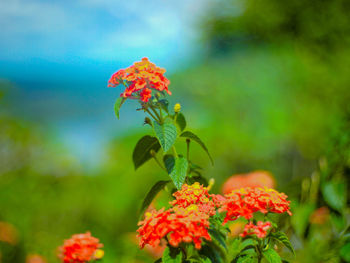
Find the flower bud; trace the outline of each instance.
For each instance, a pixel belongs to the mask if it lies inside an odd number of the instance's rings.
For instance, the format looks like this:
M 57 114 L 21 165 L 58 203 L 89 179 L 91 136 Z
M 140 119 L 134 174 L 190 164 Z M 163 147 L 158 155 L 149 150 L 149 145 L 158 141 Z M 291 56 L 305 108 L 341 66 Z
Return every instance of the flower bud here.
M 148 124 L 152 126 L 152 122 L 150 118 L 149 117 L 145 117 L 144 122 L 144 124 Z
M 96 251 L 94 255 L 94 259 L 99 260 L 97 259 L 101 259 L 104 255 L 104 251 L 100 249 L 96 250 Z
M 210 190 L 213 186 L 215 183 L 215 179 L 213 178 L 211 178 L 208 183 L 208 190 Z
M 174 106 L 174 112 L 176 113 L 180 112 L 181 108 L 181 105 L 178 103 L 177 102 Z

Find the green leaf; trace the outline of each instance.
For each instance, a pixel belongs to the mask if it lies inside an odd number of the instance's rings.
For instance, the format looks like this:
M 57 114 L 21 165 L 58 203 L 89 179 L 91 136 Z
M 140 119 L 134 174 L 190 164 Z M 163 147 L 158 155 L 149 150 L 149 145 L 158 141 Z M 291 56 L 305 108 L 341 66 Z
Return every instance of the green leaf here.
M 343 182 L 337 181 L 339 182 L 333 181 L 329 181 L 323 185 L 322 192 L 325 200 L 329 206 L 339 211 L 340 212 L 342 212 L 346 204 L 346 184 Z
M 198 182 L 206 187 L 208 186 L 208 180 L 204 177 L 198 172 L 196 171 L 191 172 L 195 174 L 196 175 L 191 175 L 189 178 L 189 182 L 192 184 L 196 182 Z
M 207 154 L 212 164 L 213 164 L 213 160 L 207 148 L 200 138 L 196 135 L 193 133 L 189 131 L 186 131 L 184 132 L 179 136 L 182 137 L 188 138 L 198 143 L 204 150 Z
M 263 250 L 263 255 L 266 260 L 270 263 L 282 263 L 281 259 L 278 253 L 273 249 L 270 248 L 268 249 L 264 251 Z
M 211 259 L 203 255 L 201 255 L 201 262 L 204 263 L 212 263 L 212 261 L 210 260 Z
M 158 105 L 168 113 L 168 108 L 169 102 L 165 99 L 161 99 L 157 102 L 157 106 Z
M 176 122 L 179 127 L 181 132 L 185 129 L 187 124 L 186 125 L 186 120 L 183 114 L 182 113 L 178 113 L 176 118 Z
M 181 250 L 175 249 L 171 249 L 168 247 L 166 247 L 163 253 L 162 260 L 163 263 L 181 263 L 182 261 L 182 254 Z
M 291 221 L 292 225 L 295 230 L 296 234 L 300 237 L 303 237 L 304 234 L 308 225 L 310 216 L 314 210 L 315 208 L 314 204 L 310 204 L 306 203 L 304 204 L 300 204 L 293 209 L 293 216 L 291 217 Z
M 135 170 L 147 161 L 152 158 L 150 151 L 153 150 L 156 152 L 158 152 L 161 146 L 160 145 L 156 137 L 152 137 L 152 136 L 147 135 L 143 137 L 137 142 L 137 143 L 134 149 L 133 154 L 132 156 L 135 169 Z
M 170 180 L 166 180 L 168 181 L 159 181 L 155 184 L 153 186 L 147 194 L 142 203 L 140 210 L 140 217 L 142 217 L 144 213 L 144 212 L 151 203 L 155 197 L 166 185 L 166 184 L 170 182 Z
M 184 183 L 186 176 L 188 166 L 188 162 L 187 161 L 184 157 L 180 156 L 176 157 L 178 158 L 173 158 L 175 157 L 171 155 L 165 155 L 164 158 L 164 163 L 169 175 L 173 181 L 177 189 L 181 189 L 183 183 Z
M 244 255 L 239 257 L 238 257 L 236 261 L 234 262 L 241 263 L 254 263 L 256 262 L 256 258 L 252 255 Z
M 209 233 L 212 238 L 212 240 L 216 239 L 218 243 L 227 250 L 227 247 L 225 241 L 225 236 L 222 235 L 222 233 L 215 229 L 210 228 L 208 231 Z
M 340 255 L 346 262 L 350 262 L 350 243 L 348 243 L 344 245 L 340 250 Z
M 287 236 L 284 232 L 279 231 L 274 233 L 273 234 L 272 232 L 270 236 L 274 239 L 282 243 L 283 244 L 295 255 L 295 252 Z
M 177 135 L 177 131 L 176 127 L 173 123 L 169 122 L 168 122 L 161 124 L 157 123 L 159 122 L 154 122 L 154 130 L 157 137 L 164 152 L 166 152 L 172 147 L 175 142 Z
M 116 117 L 119 119 L 119 112 L 121 107 L 124 102 L 125 102 L 126 98 L 122 97 L 119 97 L 116 101 L 114 105 L 114 109 Z

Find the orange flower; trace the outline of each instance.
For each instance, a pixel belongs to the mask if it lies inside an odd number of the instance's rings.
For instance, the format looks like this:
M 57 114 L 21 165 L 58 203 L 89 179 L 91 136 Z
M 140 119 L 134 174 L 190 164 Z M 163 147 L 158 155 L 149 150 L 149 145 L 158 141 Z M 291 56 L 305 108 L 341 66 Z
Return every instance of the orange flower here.
M 230 177 L 226 180 L 222 187 L 222 190 L 223 194 L 227 194 L 231 192 L 233 190 L 242 188 L 247 187 L 262 187 L 273 188 L 276 186 L 276 182 L 273 176 L 270 172 L 266 171 L 255 171 L 245 174 L 237 174 Z
M 264 238 L 266 235 L 267 234 L 267 230 L 271 228 L 271 224 L 270 222 L 266 222 L 258 221 L 257 225 L 255 225 L 251 222 L 245 225 L 244 229 L 242 234 L 239 235 L 242 237 L 244 237 L 248 235 L 255 235 L 259 238 Z
M 0 221 L 0 241 L 5 242 L 12 245 L 16 245 L 17 244 L 19 239 L 17 230 L 12 224 L 5 222 Z
M 27 255 L 26 259 L 26 263 L 47 263 L 46 259 L 42 256 L 37 254 L 31 254 Z
M 177 205 L 185 208 L 191 205 L 195 204 L 201 211 L 210 215 L 211 216 L 216 214 L 216 209 L 219 205 L 219 202 L 222 201 L 222 196 L 209 194 L 209 190 L 208 187 L 205 187 L 197 182 L 193 183 L 195 184 L 190 185 L 184 184 L 181 189 L 172 195 L 177 199 L 169 203 L 172 205 Z
M 315 210 L 310 216 L 309 220 L 311 224 L 321 225 L 326 223 L 329 220 L 330 216 L 330 212 L 328 208 L 329 207 L 324 206 Z
M 209 216 L 201 211 L 197 206 L 193 204 L 185 208 L 183 207 L 176 206 L 167 210 L 162 209 L 158 211 L 153 211 L 147 214 L 144 221 L 139 222 L 138 237 L 140 237 L 140 247 L 142 248 L 147 244 L 156 247 L 160 244 L 162 238 L 167 237 L 171 246 L 177 247 L 180 243 L 184 242 L 188 243 L 193 242 L 197 250 L 201 248 L 202 239 L 211 240 L 211 238 L 208 232 L 209 224 Z
M 99 243 L 99 239 L 91 236 L 90 232 L 83 234 L 77 234 L 73 235 L 70 239 L 65 240 L 63 246 L 59 248 L 61 252 L 59 256 L 64 263 L 83 263 L 88 262 L 92 260 L 98 259 L 95 254 L 103 245 Z
M 221 212 L 226 212 L 226 216 L 224 220 L 224 223 L 235 220 L 240 217 L 244 217 L 248 219 L 252 218 L 254 213 L 259 211 L 265 214 L 269 212 L 276 213 L 282 213 L 287 212 L 290 216 L 289 203 L 291 202 L 286 200 L 287 196 L 283 193 L 280 193 L 273 189 L 263 188 L 252 188 L 248 187 L 246 188 L 242 188 L 237 190 L 233 190 L 230 194 L 225 195 L 226 199 L 219 210 Z
M 152 89 L 162 92 L 164 91 L 170 95 L 172 94 L 168 89 L 170 82 L 165 76 L 164 78 L 165 69 L 158 67 L 154 64 L 149 61 L 148 58 L 142 58 L 142 62 L 136 62 L 131 66 L 125 69 L 122 69 L 113 74 L 108 83 L 108 87 L 115 87 L 121 84 L 125 85 L 126 89 L 121 95 L 122 97 L 127 98 L 132 98 L 139 99 L 143 102 L 148 102 L 151 97 Z

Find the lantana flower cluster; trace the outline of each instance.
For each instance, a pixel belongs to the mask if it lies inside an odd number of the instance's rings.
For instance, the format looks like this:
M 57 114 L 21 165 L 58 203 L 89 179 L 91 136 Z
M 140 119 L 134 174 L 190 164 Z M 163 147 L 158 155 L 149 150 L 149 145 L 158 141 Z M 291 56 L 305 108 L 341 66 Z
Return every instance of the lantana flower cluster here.
M 223 201 L 220 210 L 226 212 L 224 223 L 229 221 L 233 221 L 240 217 L 243 217 L 247 219 L 251 219 L 254 213 L 259 212 L 266 214 L 269 212 L 274 213 L 288 213 L 290 216 L 291 214 L 289 207 L 290 201 L 286 201 L 287 197 L 284 193 L 280 193 L 273 189 L 256 187 L 257 188 L 248 187 L 234 190 L 230 193 L 225 195 L 225 201 Z
M 175 200 L 169 203 L 173 206 L 169 210 L 162 209 L 158 211 L 154 210 L 150 213 L 146 213 L 145 219 L 139 223 L 138 236 L 140 239 L 140 247 L 142 248 L 147 244 L 155 247 L 159 245 L 162 239 L 166 238 L 171 246 L 177 247 L 182 241 L 187 243 L 194 242 L 195 248 L 200 249 L 203 240 L 212 240 L 208 232 L 210 224 L 209 219 L 217 213 L 226 213 L 222 224 L 226 224 L 229 221 L 233 221 L 241 217 L 251 220 L 254 213 L 259 211 L 265 214 L 269 212 L 276 213 L 291 213 L 289 209 L 289 201 L 286 200 L 287 196 L 273 189 L 263 188 L 252 188 L 248 187 L 233 191 L 225 196 L 209 194 L 208 188 L 196 182 L 192 185 L 183 184 L 182 189 L 173 194 Z M 240 236 L 255 235 L 259 238 L 264 238 L 272 225 L 270 222 L 265 222 L 259 221 L 256 226 L 250 220 L 246 225 Z
M 151 213 L 147 213 L 145 219 L 139 223 L 140 228 L 137 230 L 140 238 L 140 247 L 143 248 L 145 244 L 149 244 L 155 247 L 159 244 L 161 239 L 167 237 L 170 245 L 176 247 L 182 242 L 188 243 L 193 242 L 197 249 L 201 248 L 202 239 L 211 240 L 211 238 L 208 232 L 209 226 L 209 217 L 215 213 L 215 204 L 210 195 L 207 188 L 196 182 L 192 185 L 183 184 L 182 189 L 172 194 L 176 199 L 169 203 L 173 206 L 168 210 L 152 211 Z
M 131 66 L 125 69 L 121 69 L 112 75 L 108 82 L 108 87 L 115 87 L 121 84 L 126 87 L 125 91 L 121 95 L 121 97 L 135 99 L 139 99 L 143 102 L 148 102 L 152 95 L 152 90 L 156 90 L 160 92 L 165 92 L 170 95 L 172 94 L 168 89 L 170 82 L 164 75 L 166 70 L 157 66 L 146 58 L 142 58 L 142 61 L 136 62 Z
M 59 247 L 60 252 L 59 257 L 63 263 L 85 263 L 93 260 L 97 260 L 102 258 L 104 254 L 103 250 L 99 249 L 103 247 L 103 245 L 99 243 L 99 239 L 92 236 L 90 232 L 85 233 L 73 235 L 70 239 L 65 240 L 63 246 Z
M 246 224 L 244 228 L 243 233 L 240 234 L 241 237 L 245 237 L 248 235 L 255 235 L 259 238 L 263 238 L 267 235 L 267 231 L 271 228 L 272 225 L 271 222 L 266 222 L 258 221 L 256 226 L 255 224 L 254 226 L 253 222 L 250 222 Z

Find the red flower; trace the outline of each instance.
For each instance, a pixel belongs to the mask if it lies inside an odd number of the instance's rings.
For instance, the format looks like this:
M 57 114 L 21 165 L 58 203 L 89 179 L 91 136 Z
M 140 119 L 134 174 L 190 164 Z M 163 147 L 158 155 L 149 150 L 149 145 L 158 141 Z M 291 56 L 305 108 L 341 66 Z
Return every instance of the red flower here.
M 191 205 L 195 204 L 202 212 L 206 213 L 211 216 L 216 214 L 216 209 L 219 205 L 219 199 L 220 201 L 219 195 L 213 195 L 209 194 L 209 190 L 208 187 L 205 187 L 197 182 L 193 183 L 195 184 L 190 185 L 184 184 L 181 189 L 172 195 L 177 199 L 170 203 L 170 204 L 185 208 Z
M 255 235 L 259 238 L 264 238 L 267 234 L 267 230 L 271 228 L 271 223 L 269 222 L 264 222 L 260 221 L 256 224 L 258 225 L 255 225 L 251 222 L 245 225 L 244 229 L 242 234 L 239 235 L 242 237 L 244 237 L 248 235 Z
M 77 234 L 73 235 L 70 239 L 65 240 L 63 246 L 59 248 L 61 252 L 59 256 L 62 260 L 62 262 L 67 263 L 83 263 L 88 262 L 92 260 L 98 259 L 99 257 L 95 257 L 96 251 L 99 255 L 100 248 L 104 246 L 99 243 L 99 239 L 91 236 L 90 232 L 83 234 Z
M 108 82 L 108 87 L 115 87 L 121 84 L 126 85 L 126 90 L 120 96 L 127 98 L 132 98 L 141 99 L 141 101 L 146 102 L 151 98 L 152 88 L 161 92 L 166 91 L 170 96 L 171 92 L 167 89 L 170 82 L 165 76 L 164 78 L 165 69 L 158 67 L 154 64 L 149 61 L 148 58 L 142 58 L 142 62 L 136 62 L 131 66 L 125 69 L 122 69 L 114 73 Z
M 226 212 L 226 216 L 224 220 L 224 223 L 235 220 L 240 217 L 244 217 L 248 219 L 252 218 L 254 213 L 259 211 L 265 214 L 269 212 L 276 213 L 282 213 L 287 212 L 290 216 L 289 203 L 291 202 L 286 200 L 287 196 L 283 193 L 280 193 L 273 189 L 263 188 L 252 188 L 248 187 L 246 188 L 242 188 L 237 190 L 233 190 L 230 194 L 225 195 L 226 199 L 223 203 L 221 209 L 220 207 L 220 212 Z
M 208 232 L 209 224 L 209 216 L 201 211 L 196 205 L 191 205 L 185 208 L 177 206 L 168 210 L 162 209 L 158 211 L 153 211 L 147 214 L 144 221 L 139 222 L 138 237 L 140 237 L 140 247 L 142 248 L 147 244 L 148 244 L 154 247 L 158 246 L 163 238 L 167 236 L 171 246 L 177 247 L 180 243 L 184 242 L 188 243 L 193 242 L 197 250 L 201 248 L 202 239 L 211 240 L 211 238 Z

